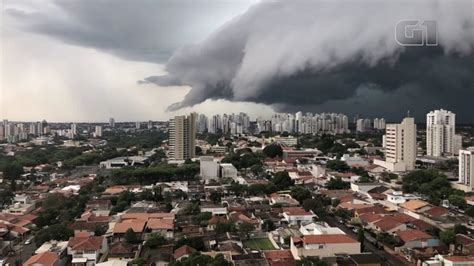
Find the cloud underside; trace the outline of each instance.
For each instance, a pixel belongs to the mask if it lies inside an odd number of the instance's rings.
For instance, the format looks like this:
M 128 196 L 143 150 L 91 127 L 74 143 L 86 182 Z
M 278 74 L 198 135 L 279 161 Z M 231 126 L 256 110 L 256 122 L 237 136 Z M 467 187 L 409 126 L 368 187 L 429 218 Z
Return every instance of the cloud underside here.
M 144 77 L 138 83 L 152 83 L 161 86 L 187 86 L 191 88 L 183 100 L 167 107 L 171 111 L 196 105 L 210 99 L 266 104 L 280 111 L 335 111 L 372 116 L 398 117 L 408 109 L 419 117 L 432 108 L 448 108 L 455 112 L 461 120 L 474 122 L 471 103 L 474 96 L 474 27 L 472 12 L 472 1 L 424 0 L 403 1 L 369 0 L 344 1 L 338 0 L 310 1 L 263 1 L 246 10 L 247 6 L 210 1 L 139 1 L 117 0 L 114 5 L 109 1 L 58 1 L 54 2 L 56 13 L 40 12 L 26 13 L 10 10 L 9 14 L 18 19 L 27 30 L 53 37 L 70 44 L 94 48 L 128 60 L 144 61 L 158 64 L 166 62 L 167 75 Z M 395 42 L 395 29 L 398 22 L 405 19 L 415 19 L 421 21 L 436 21 L 439 45 L 435 47 L 404 47 Z
M 474 46 L 473 25 L 468 2 L 453 4 L 442 1 L 417 1 L 413 6 L 376 2 L 285 2 L 264 2 L 252 8 L 245 14 L 231 21 L 198 45 L 186 46 L 174 53 L 166 66 L 169 75 L 148 77 L 144 80 L 161 86 L 176 85 L 188 85 L 192 88 L 182 101 L 169 106 L 169 111 L 195 105 L 209 99 L 224 99 L 234 101 L 246 101 L 271 105 L 279 111 L 308 110 L 346 110 L 349 114 L 385 115 L 390 117 L 395 112 L 404 112 L 408 109 L 420 116 L 430 109 L 444 107 L 457 112 L 465 121 L 474 119 L 469 99 L 474 99 L 474 58 L 471 52 Z M 435 47 L 403 47 L 395 41 L 395 25 L 405 17 L 437 21 L 439 45 Z

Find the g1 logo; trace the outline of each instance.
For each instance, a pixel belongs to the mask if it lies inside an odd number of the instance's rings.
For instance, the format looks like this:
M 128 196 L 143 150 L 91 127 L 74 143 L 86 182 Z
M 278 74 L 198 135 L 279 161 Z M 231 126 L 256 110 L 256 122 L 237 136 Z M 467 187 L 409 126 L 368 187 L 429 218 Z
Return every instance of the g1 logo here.
M 432 20 L 419 20 L 413 19 L 411 20 L 403 20 L 398 22 L 395 28 L 395 39 L 398 44 L 402 46 L 438 46 L 437 25 L 436 21 Z

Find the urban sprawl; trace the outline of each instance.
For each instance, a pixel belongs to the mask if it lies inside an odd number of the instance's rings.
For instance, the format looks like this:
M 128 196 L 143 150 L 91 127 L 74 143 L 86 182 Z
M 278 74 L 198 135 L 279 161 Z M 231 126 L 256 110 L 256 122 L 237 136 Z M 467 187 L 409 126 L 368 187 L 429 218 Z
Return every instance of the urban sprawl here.
M 168 121 L 117 122 L 112 118 L 106 123 L 64 123 L 1 121 L 0 129 L 0 265 L 54 266 L 199 265 L 424 265 L 474 265 L 474 126 L 457 124 L 455 113 L 441 109 L 428 112 L 425 121 L 417 121 L 409 114 L 396 124 L 381 118 L 350 117 L 335 113 L 275 113 L 271 117 L 252 119 L 245 113 L 207 116 L 195 113 L 174 117 Z

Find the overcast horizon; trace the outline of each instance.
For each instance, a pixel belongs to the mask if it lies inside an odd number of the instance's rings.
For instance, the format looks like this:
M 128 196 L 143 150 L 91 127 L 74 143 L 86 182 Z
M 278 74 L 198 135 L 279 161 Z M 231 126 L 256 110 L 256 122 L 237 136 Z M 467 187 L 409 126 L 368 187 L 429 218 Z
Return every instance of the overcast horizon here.
M 455 112 L 458 123 L 474 123 L 474 74 L 474 30 L 472 1 L 421 0 L 405 1 L 359 0 L 355 1 L 333 0 L 328 1 L 186 0 L 175 1 L 129 0 L 66 1 L 4 0 L 1 7 L 1 61 L 0 118 L 15 121 L 37 121 L 42 120 L 63 122 L 82 121 L 107 122 L 111 116 L 117 121 L 167 121 L 171 116 L 194 112 L 212 114 L 247 112 L 253 120 L 257 117 L 267 117 L 276 112 L 331 112 L 348 114 L 351 121 L 355 113 L 367 118 L 383 117 L 390 121 L 397 122 L 410 111 L 418 122 L 424 122 L 426 112 L 442 108 Z M 398 22 L 408 18 L 436 22 L 437 46 L 407 47 L 395 42 L 395 28 Z

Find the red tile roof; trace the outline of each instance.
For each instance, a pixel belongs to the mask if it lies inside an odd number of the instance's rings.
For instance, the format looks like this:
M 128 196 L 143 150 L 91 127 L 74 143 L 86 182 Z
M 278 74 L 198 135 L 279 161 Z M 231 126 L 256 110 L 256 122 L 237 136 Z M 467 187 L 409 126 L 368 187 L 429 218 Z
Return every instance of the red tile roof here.
M 380 220 L 374 223 L 374 225 L 384 232 L 387 231 L 391 230 L 401 225 L 402 223 L 393 219 L 393 217 L 385 216 L 387 217 L 384 217 Z
M 430 239 L 434 238 L 434 237 L 422 231 L 411 229 L 407 230 L 401 231 L 396 232 L 396 233 L 400 238 L 402 240 L 405 242 L 408 242 L 413 240 L 424 239 Z
M 443 259 L 446 260 L 456 262 L 474 262 L 474 257 L 470 256 L 447 256 Z
M 346 235 L 338 234 L 326 234 L 324 235 L 309 235 L 303 236 L 303 242 L 306 244 L 310 244 L 329 243 L 357 243 L 358 241 Z
M 426 214 L 433 217 L 442 216 L 450 212 L 449 211 L 449 210 L 445 208 L 437 206 L 434 206 L 434 207 L 424 212 Z
M 309 215 L 313 216 L 313 214 L 312 213 L 307 211 L 300 207 L 284 207 L 283 209 L 282 207 L 282 212 L 283 212 L 289 215 L 299 215 L 297 216 L 304 215 Z
M 114 233 L 125 233 L 128 229 L 132 229 L 135 233 L 142 233 L 145 227 L 146 221 L 136 219 L 132 219 L 130 220 L 126 220 L 115 224 L 115 226 L 113 230 Z
M 58 255 L 56 253 L 52 252 L 45 252 L 34 255 L 27 260 L 23 265 L 24 266 L 36 265 L 53 266 L 58 259 Z
M 71 237 L 69 240 L 68 246 L 73 250 L 78 251 L 92 251 L 92 250 L 96 251 L 101 249 L 104 238 L 103 236 L 89 236 L 85 237 L 81 236 L 74 236 L 76 237 Z
M 187 245 L 184 245 L 175 250 L 174 254 L 174 258 L 177 259 L 178 259 L 185 255 L 189 255 L 197 251 L 193 248 Z
M 147 224 L 147 228 L 149 228 L 153 230 L 167 229 L 171 229 L 170 230 L 174 228 L 174 220 L 170 219 L 150 219 Z

